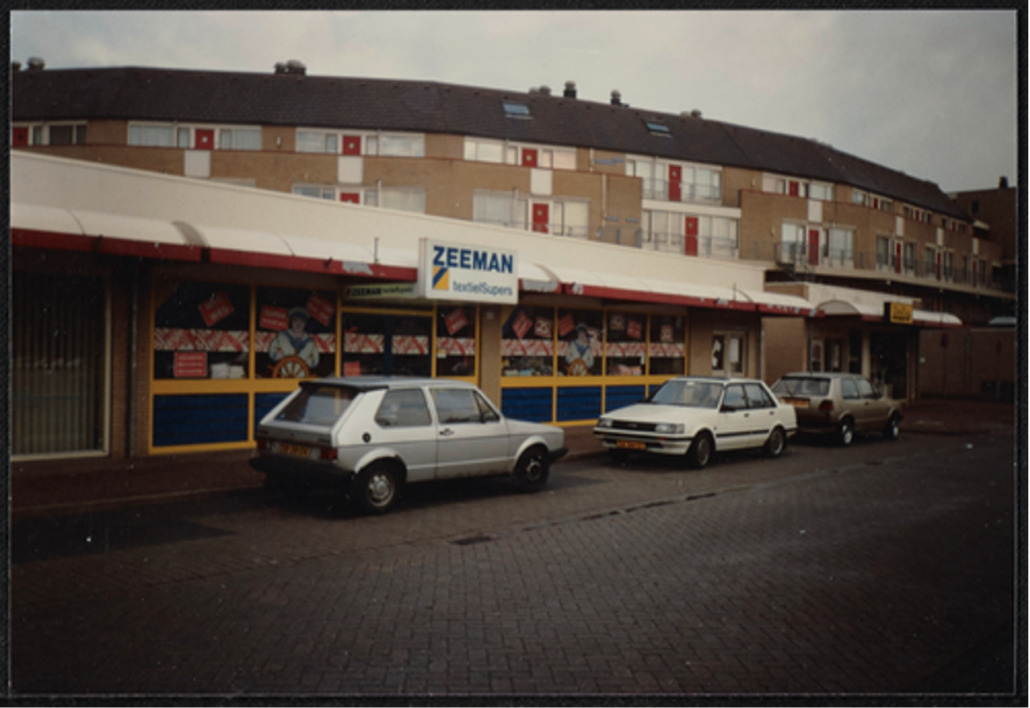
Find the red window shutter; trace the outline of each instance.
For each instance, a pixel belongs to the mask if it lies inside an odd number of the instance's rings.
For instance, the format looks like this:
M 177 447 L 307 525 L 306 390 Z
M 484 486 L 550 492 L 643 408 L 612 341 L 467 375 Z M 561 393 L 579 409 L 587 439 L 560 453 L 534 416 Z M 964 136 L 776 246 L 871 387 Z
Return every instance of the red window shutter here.
M 819 250 L 820 232 L 816 229 L 808 231 L 808 261 L 809 265 L 819 265 Z
M 29 145 L 29 128 L 25 127 L 17 127 L 12 129 L 12 138 L 11 143 L 12 147 L 23 147 Z
M 343 138 L 343 155 L 361 155 L 361 136 L 349 136 L 345 135 Z
M 878 198 L 874 198 L 873 201 L 873 208 L 875 209 L 879 209 L 879 202 Z
M 795 197 L 799 196 L 800 190 L 800 184 L 796 181 L 790 181 L 789 184 L 789 195 Z
M 533 204 L 532 231 L 540 233 L 549 233 L 549 205 L 545 204 Z
M 207 130 L 197 129 L 195 132 L 195 149 L 202 150 L 214 150 L 214 130 Z
M 685 254 L 689 256 L 696 256 L 698 253 L 698 217 L 685 217 Z
M 346 193 L 340 192 L 340 201 L 346 203 L 360 204 L 360 195 L 357 193 Z
M 669 192 L 669 201 L 673 201 L 677 202 L 681 201 L 682 189 L 681 190 L 682 172 L 681 166 L 670 165 L 668 170 Z
M 534 149 L 522 148 L 522 166 L 531 167 L 536 167 L 538 164 L 538 150 Z

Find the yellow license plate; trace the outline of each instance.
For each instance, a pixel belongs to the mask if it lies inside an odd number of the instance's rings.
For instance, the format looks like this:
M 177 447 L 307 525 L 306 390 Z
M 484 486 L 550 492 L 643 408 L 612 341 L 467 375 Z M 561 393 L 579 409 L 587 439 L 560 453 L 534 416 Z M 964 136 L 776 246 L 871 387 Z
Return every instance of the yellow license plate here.
M 617 448 L 623 449 L 640 450 L 646 450 L 646 444 L 642 442 L 632 441 L 619 440 L 616 444 Z
M 280 452 L 283 454 L 295 456 L 308 457 L 311 451 L 311 447 L 312 446 L 292 443 L 284 442 L 280 444 Z
M 806 399 L 795 399 L 787 398 L 783 401 L 797 408 L 809 408 L 809 401 Z

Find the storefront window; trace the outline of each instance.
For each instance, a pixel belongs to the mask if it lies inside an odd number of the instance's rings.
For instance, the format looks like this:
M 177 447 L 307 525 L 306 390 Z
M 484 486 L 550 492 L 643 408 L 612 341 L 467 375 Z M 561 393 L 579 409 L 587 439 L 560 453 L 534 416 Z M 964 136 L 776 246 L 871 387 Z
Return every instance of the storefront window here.
M 335 312 L 335 295 L 330 292 L 264 287 L 257 290 L 257 329 L 255 341 L 256 355 L 255 359 L 256 377 L 261 378 L 303 378 L 329 376 L 335 371 Z
M 242 285 L 188 281 L 184 282 L 159 281 L 155 306 L 154 375 L 157 379 L 240 379 L 248 377 L 249 341 L 250 337 L 249 316 L 249 286 Z
M 651 316 L 650 343 L 650 375 L 685 375 L 685 319 L 681 316 L 663 316 Z
M 430 342 L 432 331 L 432 320 L 430 316 L 408 315 L 343 313 L 344 346 L 342 374 L 346 376 L 367 375 L 386 375 L 431 376 Z
M 718 334 L 713 336 L 712 343 L 712 357 L 711 361 L 713 373 L 724 374 L 743 374 L 745 367 L 745 340 L 743 335 L 735 334 Z
M 440 305 L 437 315 L 436 364 L 438 376 L 469 377 L 476 375 L 476 308 L 471 306 L 446 306 Z
M 558 353 L 559 367 L 559 375 L 576 376 L 598 376 L 602 374 L 602 340 L 601 335 L 602 313 L 598 311 L 574 310 L 559 310 L 557 323 L 559 339 Z
M 554 356 L 554 309 L 547 307 L 539 307 L 517 306 L 509 312 L 502 329 L 502 370 L 504 376 L 552 376 Z
M 616 313 L 608 313 L 607 340 L 606 348 L 607 356 L 607 376 L 640 376 L 646 373 L 646 338 L 647 316 L 642 314 Z

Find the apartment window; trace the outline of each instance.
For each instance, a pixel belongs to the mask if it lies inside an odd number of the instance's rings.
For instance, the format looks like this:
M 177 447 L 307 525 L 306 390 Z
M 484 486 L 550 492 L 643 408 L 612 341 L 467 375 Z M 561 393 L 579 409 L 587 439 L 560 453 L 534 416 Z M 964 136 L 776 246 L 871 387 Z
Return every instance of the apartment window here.
M 946 251 L 943 255 L 944 278 L 950 281 L 954 279 L 954 253 L 950 251 Z
M 852 203 L 857 204 L 864 206 L 869 206 L 869 194 L 860 190 L 852 190 Z
M 717 202 L 721 200 L 721 173 L 719 169 L 683 163 L 673 163 L 640 157 L 627 159 L 626 175 L 642 178 L 642 198 L 678 202 L 712 201 Z
M 504 162 L 505 154 L 505 147 L 502 142 L 496 141 L 466 139 L 465 144 L 465 160 L 497 163 L 499 164 Z
M 425 213 L 425 188 L 403 187 L 381 187 L 379 191 L 378 206 L 386 209 L 418 213 Z
M 883 269 L 889 268 L 891 263 L 890 238 L 878 235 L 876 243 L 876 264 L 878 268 Z
M 641 221 L 641 247 L 648 250 L 680 253 L 684 253 L 685 219 L 684 215 L 662 211 L 643 211 Z
M 143 124 L 129 124 L 129 146 L 159 147 L 173 147 L 177 144 L 173 140 L 173 126 L 169 125 Z
M 338 147 L 338 136 L 334 133 L 329 133 L 318 131 L 305 131 L 299 130 L 297 133 L 297 151 L 304 153 L 326 153 L 335 154 L 339 152 Z
M 334 201 L 336 197 L 336 188 L 332 186 L 310 185 L 294 185 L 293 190 L 293 194 L 310 197 Z
M 219 148 L 225 150 L 261 150 L 261 132 L 259 128 L 232 128 L 219 130 Z
M 830 228 L 828 231 L 828 254 L 829 264 L 844 267 L 852 267 L 854 258 L 854 231 L 850 229 Z
M 911 273 L 915 271 L 916 265 L 916 244 L 912 243 L 904 243 L 904 267 L 905 271 Z
M 560 235 L 583 239 L 587 239 L 589 235 L 589 202 L 585 201 L 571 200 L 555 203 L 555 210 L 560 213 Z
M 806 230 L 805 225 L 796 223 L 784 222 L 781 227 L 780 262 L 793 263 L 802 262 L 806 250 L 805 246 L 806 240 Z
M 526 220 L 525 215 L 527 204 L 526 199 L 518 199 L 514 193 L 477 191 L 473 195 L 473 221 L 507 227 L 524 227 Z
M 702 255 L 719 258 L 736 258 L 738 245 L 737 238 L 738 222 L 734 219 L 723 217 L 699 216 L 698 221 L 699 253 Z
M 47 130 L 46 144 L 55 145 L 85 144 L 86 140 L 86 124 L 74 124 L 50 125 L 46 126 Z
M 424 137 L 420 135 L 389 135 L 385 134 L 375 137 L 370 137 L 367 141 L 369 145 L 369 154 L 390 157 L 424 157 Z
M 833 188 L 831 184 L 813 182 L 808 185 L 808 198 L 827 201 L 832 201 L 833 197 Z

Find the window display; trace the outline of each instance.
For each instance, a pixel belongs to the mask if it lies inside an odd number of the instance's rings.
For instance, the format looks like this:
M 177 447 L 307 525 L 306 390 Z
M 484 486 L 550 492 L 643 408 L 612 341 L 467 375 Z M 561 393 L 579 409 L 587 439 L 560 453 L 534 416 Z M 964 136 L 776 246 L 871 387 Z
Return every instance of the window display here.
M 436 376 L 470 377 L 475 375 L 476 367 L 476 309 L 472 306 L 451 306 L 441 305 L 437 311 L 436 348 Z
M 329 376 L 335 371 L 335 295 L 330 292 L 264 287 L 258 287 L 257 292 L 257 328 L 255 342 L 256 357 L 255 362 L 257 378 L 303 378 Z
M 671 375 L 675 376 L 685 374 L 685 361 L 686 357 L 685 336 L 686 321 L 683 316 L 657 315 L 651 317 L 650 336 L 650 375 Z
M 607 355 L 607 367 L 606 372 L 608 376 L 640 376 L 646 374 L 646 334 L 647 314 L 608 312 L 608 319 L 606 351 Z
M 504 310 L 507 314 L 502 329 L 502 370 L 504 376 L 554 376 L 554 310 L 548 307 L 519 306 Z
M 559 339 L 558 347 L 559 375 L 576 376 L 601 376 L 603 367 L 602 339 L 601 337 L 602 313 L 598 311 L 572 310 L 559 310 L 557 323 Z
M 155 288 L 154 377 L 158 379 L 242 379 L 248 376 L 250 337 L 249 317 L 250 287 L 242 285 L 185 281 L 181 282 L 159 281 Z
M 343 313 L 343 334 L 344 340 L 342 376 L 369 375 L 386 375 L 431 376 L 432 370 L 430 347 L 432 332 L 432 321 L 431 316 L 383 314 Z

